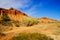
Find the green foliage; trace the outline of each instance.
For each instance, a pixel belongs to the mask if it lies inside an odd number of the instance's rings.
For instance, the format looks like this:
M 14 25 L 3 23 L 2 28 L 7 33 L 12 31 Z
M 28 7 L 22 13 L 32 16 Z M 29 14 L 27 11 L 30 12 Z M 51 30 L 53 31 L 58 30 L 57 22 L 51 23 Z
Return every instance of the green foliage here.
M 32 26 L 38 24 L 39 22 L 37 19 L 29 17 L 24 16 L 24 17 L 21 18 L 20 23 L 22 25 L 28 26 Z
M 35 25 L 39 23 L 37 19 L 29 17 L 24 16 L 24 17 L 21 18 L 20 21 L 13 21 L 13 23 L 16 27 L 25 26 L 31 26 Z M 3 19 L 0 21 L 1 24 L 6 26 L 7 25 L 13 24 L 10 22 L 10 20 L 9 16 L 5 13 L 3 13 L 1 18 Z
M 10 10 L 14 10 L 13 6 L 12 8 L 11 6 Z
M 12 23 L 9 21 L 5 21 L 1 20 L 0 23 L 1 24 L 5 26 L 12 26 Z
M 16 27 L 20 27 L 20 22 L 18 21 L 13 21 L 13 22 Z
M 0 37 L 3 36 L 4 36 L 6 35 L 0 32 Z
M 7 31 L 12 29 L 12 25 L 13 26 L 11 21 L 6 21 L 0 20 L 0 32 Z
M 5 26 L 9 26 L 13 24 L 10 22 L 10 18 L 9 17 L 6 13 L 2 13 L 1 19 L 3 20 L 0 20 L 0 24 L 4 25 Z
M 38 33 L 21 33 L 17 36 L 12 38 L 12 40 L 54 40 L 52 38 L 48 37 L 45 35 Z
M 37 19 L 29 17 L 24 16 L 24 17 L 21 18 L 20 21 L 13 21 L 13 23 L 16 27 L 25 26 L 32 26 L 38 24 L 39 22 Z
M 3 13 L 1 18 L 2 18 L 3 21 L 10 21 L 10 20 L 7 14 L 5 13 Z

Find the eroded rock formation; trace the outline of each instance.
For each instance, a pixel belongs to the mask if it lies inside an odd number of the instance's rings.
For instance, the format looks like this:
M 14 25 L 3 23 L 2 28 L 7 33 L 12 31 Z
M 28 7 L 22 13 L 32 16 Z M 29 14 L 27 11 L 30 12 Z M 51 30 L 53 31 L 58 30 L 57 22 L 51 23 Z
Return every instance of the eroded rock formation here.
M 18 20 L 23 16 L 28 16 L 26 14 L 22 12 L 11 8 L 9 9 L 0 8 L 0 16 L 2 16 L 2 14 L 6 13 L 9 17 L 11 20 Z

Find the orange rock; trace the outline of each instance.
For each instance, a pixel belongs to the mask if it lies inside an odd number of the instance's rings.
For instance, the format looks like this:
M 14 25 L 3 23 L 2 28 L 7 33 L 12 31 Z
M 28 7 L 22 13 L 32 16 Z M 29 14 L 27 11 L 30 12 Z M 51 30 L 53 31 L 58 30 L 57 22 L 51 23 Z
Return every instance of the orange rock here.
M 8 9 L 0 8 L 0 15 L 1 17 L 3 13 L 6 13 L 9 17 L 11 20 L 18 20 L 23 16 L 28 16 L 26 14 L 20 11 L 13 9 Z

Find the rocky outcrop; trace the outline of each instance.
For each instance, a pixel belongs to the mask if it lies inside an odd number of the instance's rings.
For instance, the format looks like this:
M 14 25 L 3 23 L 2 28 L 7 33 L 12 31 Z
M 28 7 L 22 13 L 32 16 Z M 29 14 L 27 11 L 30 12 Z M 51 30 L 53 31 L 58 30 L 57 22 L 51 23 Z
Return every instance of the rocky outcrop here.
M 42 18 L 38 18 L 39 21 L 47 23 L 56 23 L 60 21 L 52 19 L 51 18 L 43 17 Z
M 5 13 L 8 15 L 11 20 L 18 20 L 23 16 L 28 16 L 26 14 L 20 11 L 16 10 L 12 8 L 8 9 L 0 8 L 0 16 L 1 16 Z

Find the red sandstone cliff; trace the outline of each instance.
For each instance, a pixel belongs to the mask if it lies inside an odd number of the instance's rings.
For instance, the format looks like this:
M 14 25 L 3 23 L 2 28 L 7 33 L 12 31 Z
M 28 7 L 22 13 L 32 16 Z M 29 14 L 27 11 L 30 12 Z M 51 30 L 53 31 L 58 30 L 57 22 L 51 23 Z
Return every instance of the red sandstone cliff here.
M 11 20 L 18 20 L 23 16 L 28 16 L 26 14 L 21 12 L 21 11 L 16 10 L 12 8 L 8 9 L 0 8 L 0 16 L 2 16 L 2 14 L 6 13 L 9 17 Z

